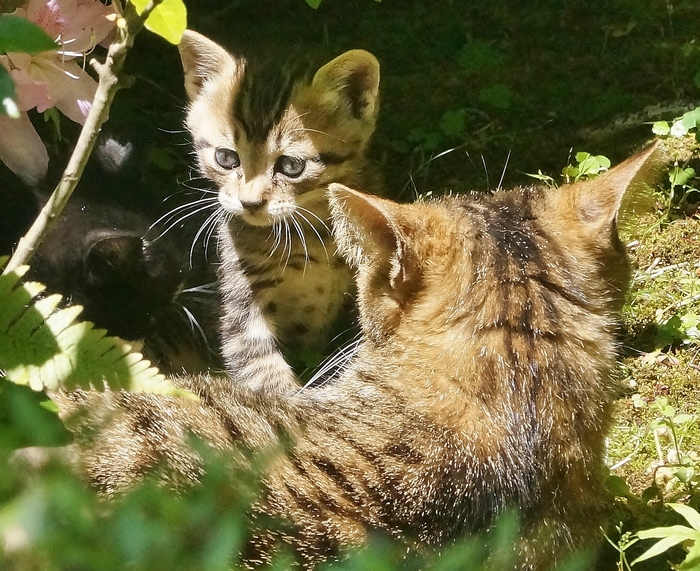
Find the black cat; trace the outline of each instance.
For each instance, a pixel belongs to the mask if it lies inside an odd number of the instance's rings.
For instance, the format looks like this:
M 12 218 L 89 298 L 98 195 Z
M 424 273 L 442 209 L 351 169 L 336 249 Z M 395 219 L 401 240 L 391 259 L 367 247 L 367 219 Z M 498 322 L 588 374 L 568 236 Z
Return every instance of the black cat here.
M 125 195 L 132 199 L 138 191 L 145 195 L 140 175 L 141 168 L 132 143 L 123 144 L 111 137 L 105 137 L 99 143 L 74 195 L 33 256 L 27 278 L 45 283 L 48 289 L 62 294 L 67 302 L 84 306 L 82 318 L 109 332 L 130 341 L 143 341 L 143 352 L 164 370 L 172 372 L 200 371 L 217 362 L 210 340 L 216 339 L 218 294 L 199 295 L 200 288 L 187 288 L 190 282 L 213 280 L 212 275 L 200 272 L 196 275 L 189 271 L 186 246 L 181 243 L 176 232 L 164 233 L 151 227 L 152 215 L 114 203 Z M 47 196 L 51 180 L 57 180 L 51 173 L 39 187 L 31 189 L 24 188 L 5 173 L 0 188 L 0 255 L 9 254 L 35 218 Z M 140 209 L 150 211 L 142 202 Z

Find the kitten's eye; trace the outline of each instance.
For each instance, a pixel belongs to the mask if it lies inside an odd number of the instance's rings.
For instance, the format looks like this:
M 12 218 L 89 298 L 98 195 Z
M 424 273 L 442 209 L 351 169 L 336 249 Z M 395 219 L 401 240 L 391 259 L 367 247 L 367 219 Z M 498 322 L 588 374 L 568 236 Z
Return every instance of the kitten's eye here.
M 281 173 L 290 178 L 297 178 L 302 174 L 305 168 L 306 160 L 285 155 L 281 155 L 278 159 L 275 166 L 275 171 Z
M 231 149 L 220 147 L 215 150 L 215 159 L 219 166 L 227 170 L 231 170 L 240 166 L 240 159 L 237 152 Z

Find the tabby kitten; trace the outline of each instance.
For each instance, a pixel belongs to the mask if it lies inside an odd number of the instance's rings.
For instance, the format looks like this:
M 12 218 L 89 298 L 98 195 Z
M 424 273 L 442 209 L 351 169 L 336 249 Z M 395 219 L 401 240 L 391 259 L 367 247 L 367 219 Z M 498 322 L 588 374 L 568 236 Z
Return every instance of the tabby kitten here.
M 179 47 L 184 70 L 186 91 L 190 100 L 186 124 L 192 135 L 200 172 L 218 187 L 218 210 L 209 220 L 216 220 L 221 263 L 219 275 L 223 300 L 222 351 L 227 371 L 232 378 L 251 387 L 278 390 L 297 388 L 295 376 L 277 349 L 278 341 L 291 358 L 301 350 L 322 348 L 333 325 L 347 303 L 351 282 L 350 271 L 337 254 L 330 233 L 327 201 L 324 194 L 329 182 L 335 181 L 376 191 L 375 175 L 367 164 L 366 149 L 375 126 L 378 103 L 379 65 L 373 55 L 361 50 L 350 50 L 319 69 L 312 78 L 294 76 L 289 67 L 271 70 L 243 59 L 196 32 L 186 30 Z
M 259 526 L 243 557 L 251 567 L 268 561 L 281 541 L 292 546 L 309 568 L 347 546 L 362 543 L 373 529 L 383 530 L 411 545 L 439 545 L 490 526 L 503 511 L 514 509 L 521 517 L 523 539 L 513 547 L 518 570 L 551 569 L 574 549 L 595 545 L 602 520 L 604 435 L 610 421 L 616 359 L 616 317 L 629 277 L 629 267 L 616 230 L 616 213 L 627 187 L 642 180 L 657 157 L 653 147 L 596 179 L 553 190 L 531 186 L 489 196 L 453 197 L 404 206 L 334 184 L 328 187 L 334 232 L 342 254 L 355 267 L 363 341 L 351 364 L 332 382 L 294 394 L 257 393 L 223 378 L 181 377 L 175 382 L 198 393 L 201 402 L 145 394 L 74 394 L 63 410 L 82 407 L 91 418 L 76 416 L 75 430 L 85 421 L 94 440 L 83 442 L 83 461 L 91 480 L 108 493 L 118 492 L 158 466 L 167 482 L 196 481 L 203 467 L 185 439 L 188 431 L 223 450 L 236 444 L 251 452 L 284 443 L 284 450 L 270 463 L 253 516 L 270 515 L 290 522 L 283 534 Z

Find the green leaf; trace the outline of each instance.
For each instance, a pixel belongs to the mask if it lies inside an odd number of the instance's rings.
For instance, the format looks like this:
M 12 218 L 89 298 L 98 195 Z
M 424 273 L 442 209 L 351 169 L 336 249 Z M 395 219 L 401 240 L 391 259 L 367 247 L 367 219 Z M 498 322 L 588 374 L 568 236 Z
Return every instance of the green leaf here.
M 656 121 L 652 126 L 652 132 L 657 135 L 662 136 L 668 135 L 670 132 L 670 127 L 667 121 Z
M 158 7 L 154 9 L 145 22 L 145 27 L 154 33 L 158 34 L 172 44 L 178 44 L 187 26 L 187 13 L 185 5 L 182 0 L 164 0 Z M 131 0 L 139 14 L 147 7 L 151 0 Z
M 695 171 L 692 167 L 682 168 L 679 166 L 674 166 L 669 172 L 669 180 L 673 185 L 682 186 L 687 184 L 691 179 L 695 177 Z
M 700 513 L 696 510 L 688 505 L 676 503 L 669 503 L 668 506 L 681 515 L 685 518 L 688 522 L 696 531 L 700 532 Z
M 464 109 L 459 109 L 457 110 L 449 110 L 443 114 L 440 123 L 441 131 L 447 136 L 457 136 L 463 133 L 465 128 L 466 110 Z
M 682 325 L 682 321 L 678 315 L 674 315 L 664 323 L 658 325 L 655 337 L 655 343 L 657 348 L 661 348 L 670 345 L 677 340 L 683 340 L 685 337 L 685 331 Z
M 458 57 L 458 63 L 461 69 L 466 73 L 470 75 L 490 72 L 503 66 L 505 59 L 505 55 L 501 52 L 490 43 L 478 40 L 474 40 L 466 44 L 462 49 Z
M 601 169 L 602 170 L 606 170 L 610 168 L 611 164 L 611 162 L 606 156 L 602 155 L 598 155 L 595 157 Z
M 680 138 L 684 136 L 688 133 L 688 130 L 681 120 L 678 120 L 673 123 L 670 130 L 670 134 L 675 137 Z
M 311 8 L 316 9 L 320 6 L 322 0 L 306 0 L 307 6 L 308 4 Z M 381 0 L 376 0 L 379 1 Z
M 567 180 L 572 179 L 576 180 L 579 176 L 579 168 L 571 165 L 568 165 L 562 169 L 562 174 Z
M 623 497 L 627 498 L 632 497 L 632 493 L 626 480 L 620 476 L 610 475 L 607 480 L 607 485 L 608 489 L 614 496 L 619 497 Z
M 499 109 L 506 109 L 510 107 L 512 103 L 512 92 L 505 84 L 494 84 L 494 85 L 481 89 L 478 96 L 481 101 Z
M 685 484 L 693 477 L 694 471 L 690 468 L 684 466 L 680 466 L 672 469 L 673 473 L 679 481 Z
M 686 113 L 681 117 L 680 121 L 684 128 L 685 128 L 689 131 L 697 127 L 700 122 L 700 108 L 697 108 Z
M 47 400 L 46 394 L 42 392 L 36 392 L 27 387 L 14 384 L 0 377 L 0 449 L 8 449 L 12 450 L 30 446 L 62 446 L 71 442 L 72 438 L 70 434 L 59 419 L 56 412 L 47 410 L 44 404 Z
M 678 571 L 700 571 L 700 542 L 696 541 L 692 545 L 688 550 L 688 552 L 683 562 L 678 566 Z
M 46 34 L 42 28 L 25 18 L 10 14 L 0 14 L 0 54 L 4 54 L 8 52 L 20 52 L 32 54 L 50 50 L 55 50 L 58 46 L 54 40 Z
M 118 338 L 105 336 L 106 331 L 94 329 L 92 323 L 75 320 L 83 309 L 77 306 L 58 307 L 62 297 L 57 295 L 39 296 L 44 290 L 44 286 L 34 282 L 22 283 L 21 278 L 28 268 L 24 267 L 16 271 L 0 275 L 0 368 L 7 379 L 17 384 L 28 386 L 37 391 L 62 388 L 71 389 L 77 387 L 103 389 L 105 384 L 111 388 L 172 394 L 195 397 L 190 392 L 177 389 L 154 367 L 138 353 L 131 353 L 129 344 Z M 0 269 L 5 264 L 0 259 Z
M 632 565 L 651 558 L 665 552 L 672 547 L 687 540 L 696 540 L 700 538 L 700 534 L 694 530 L 685 526 L 675 525 L 676 526 L 660 527 L 641 531 L 636 534 L 641 539 L 659 538 L 660 540 L 632 562 Z
M 5 114 L 13 118 L 19 118 L 20 114 L 19 110 L 17 106 L 14 82 L 8 71 L 2 66 L 0 66 L 0 114 Z

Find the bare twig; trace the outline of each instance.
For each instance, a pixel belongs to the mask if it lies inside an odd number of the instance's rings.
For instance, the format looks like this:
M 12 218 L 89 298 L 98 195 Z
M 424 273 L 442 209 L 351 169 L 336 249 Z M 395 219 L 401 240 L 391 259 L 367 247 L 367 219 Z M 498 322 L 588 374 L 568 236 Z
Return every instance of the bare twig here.
M 12 271 L 18 267 L 27 263 L 53 224 L 61 213 L 81 177 L 86 164 L 95 144 L 102 124 L 107 120 L 112 102 L 118 90 L 129 84 L 128 80 L 120 76 L 127 53 L 132 46 L 135 37 L 142 28 L 146 19 L 163 0 L 152 0 L 140 15 L 128 0 L 114 0 L 113 4 L 118 15 L 117 28 L 117 37 L 110 46 L 106 59 L 103 64 L 93 59 L 91 64 L 98 74 L 99 81 L 93 103 L 75 147 L 59 183 L 26 235 L 21 239 L 15 252 L 4 269 L 5 273 Z

